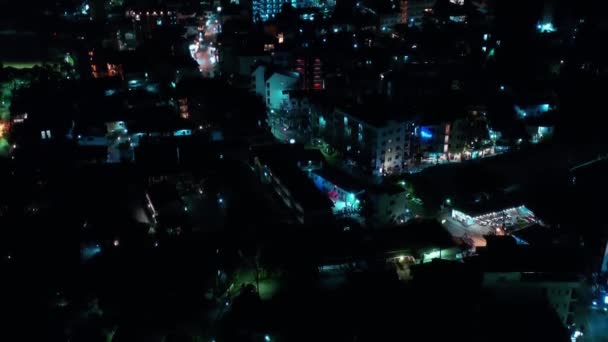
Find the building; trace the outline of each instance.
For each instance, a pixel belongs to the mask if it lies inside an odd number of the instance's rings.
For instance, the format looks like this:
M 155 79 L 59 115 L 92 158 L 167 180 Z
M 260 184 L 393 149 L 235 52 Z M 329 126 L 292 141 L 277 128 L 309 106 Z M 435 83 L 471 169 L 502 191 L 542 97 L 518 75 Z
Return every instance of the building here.
M 268 77 L 267 73 L 269 72 L 269 68 L 267 64 L 263 63 L 259 63 L 258 65 L 254 67 L 252 72 L 251 79 L 251 90 L 258 96 L 263 98 L 265 97 L 266 81 L 267 77 Z
M 292 7 L 297 8 L 297 0 L 252 0 L 252 10 L 253 18 L 254 22 L 262 21 L 263 22 L 270 20 L 280 13 L 282 8 L 284 4 L 291 4 Z
M 315 9 L 324 17 L 329 16 L 336 4 L 336 0 L 252 0 L 252 13 L 254 22 L 262 21 L 263 22 L 273 19 L 280 13 L 283 5 L 286 4 L 290 4 L 293 8 L 304 9 Z M 302 17 L 307 20 L 314 20 L 314 16 Z
M 293 72 L 277 72 L 270 73 L 270 76 L 265 79 L 264 96 L 266 106 L 268 111 L 273 110 L 277 110 L 282 106 L 285 101 L 289 100 L 289 95 L 287 91 L 297 89 L 300 78 L 298 73 Z M 259 88 L 258 84 L 259 69 L 254 72 L 256 83 L 256 93 Z
M 321 60 L 318 56 L 298 56 L 295 60 L 295 71 L 300 75 L 301 83 L 301 89 L 308 90 L 320 90 L 325 89 L 325 83 L 323 75 L 323 64 Z
M 531 210 L 522 205 L 510 207 L 506 207 L 499 204 L 494 205 L 490 204 L 476 204 L 474 205 L 456 205 L 451 211 L 451 218 L 467 226 L 477 225 L 501 228 L 525 227 L 534 224 L 537 220 Z
M 177 24 L 178 16 L 178 12 L 159 8 L 140 8 L 127 11 L 127 17 L 131 19 L 137 39 L 142 40 L 146 38 L 150 38 L 153 32 L 157 28 Z
M 381 104 L 366 103 L 358 105 L 342 105 L 328 110 L 320 109 L 311 110 L 311 121 L 313 136 L 321 144 L 342 154 L 349 165 L 368 175 L 381 175 L 404 172 L 413 153 L 411 141 L 413 137 L 414 121 L 406 116 L 398 115 L 403 110 Z
M 365 192 L 365 186 L 348 175 L 328 166 L 315 170 L 307 170 L 305 171 L 312 180 L 319 191 L 327 196 L 333 203 L 333 211 L 335 215 L 345 215 L 357 213 L 358 215 L 361 205 L 361 200 L 362 196 Z
M 297 143 L 308 143 L 311 141 L 310 112 L 310 108 L 306 99 L 291 97 L 292 91 L 286 94 L 287 98 L 278 109 L 272 109 L 267 113 L 268 117 L 268 124 L 274 137 L 280 141 L 292 144 Z
M 495 154 L 494 143 L 490 136 L 490 132 L 485 116 L 476 114 L 435 124 L 427 124 L 416 127 L 415 134 L 418 138 L 419 148 L 423 162 L 437 163 L 438 162 L 457 161 L 475 159 Z
M 406 192 L 404 188 L 394 185 L 377 185 L 369 188 L 367 198 L 371 207 L 370 216 L 368 219 L 368 224 L 372 226 L 380 226 L 392 224 L 401 224 L 409 220 Z
M 516 245 L 515 240 L 510 237 L 496 237 L 488 240 L 488 247 L 479 251 L 478 262 L 482 272 L 482 288 L 493 293 L 496 297 L 511 298 L 517 298 L 544 299 L 554 310 L 564 326 L 568 326 L 574 323 L 574 307 L 577 301 L 577 292 L 583 284 L 582 271 L 582 255 L 580 250 L 570 248 L 554 247 L 533 247 Z
M 419 26 L 422 24 L 422 20 L 425 14 L 429 14 L 433 12 L 433 8 L 437 0 L 402 0 L 400 5 L 401 13 L 401 22 L 405 18 L 409 26 Z
M 332 209 L 333 203 L 315 187 L 313 183 L 301 169 L 303 167 L 314 169 L 321 168 L 323 157 L 315 150 L 305 150 L 296 145 L 274 145 L 259 148 L 254 151 L 254 168 L 262 183 L 271 186 L 282 202 L 294 216 L 296 222 L 307 225 L 314 224 L 327 224 L 332 216 Z

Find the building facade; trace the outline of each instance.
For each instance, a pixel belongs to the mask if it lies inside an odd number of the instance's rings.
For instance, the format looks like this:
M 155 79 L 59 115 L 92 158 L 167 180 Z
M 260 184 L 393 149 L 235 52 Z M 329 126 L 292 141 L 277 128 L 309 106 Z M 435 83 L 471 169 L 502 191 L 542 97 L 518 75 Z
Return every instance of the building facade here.
M 356 116 L 343 109 L 335 109 L 327 111 L 315 109 L 311 110 L 311 122 L 313 138 L 328 146 L 342 155 L 348 164 L 369 175 L 382 175 L 394 173 L 400 173 L 405 170 L 412 153 L 412 142 L 414 125 L 413 120 L 367 120 L 360 116 Z
M 274 72 L 265 80 L 265 91 L 264 96 L 267 110 L 277 110 L 282 106 L 284 102 L 289 100 L 289 96 L 288 91 L 298 88 L 299 76 L 296 72 Z M 256 84 L 256 89 L 258 88 Z
M 570 325 L 573 321 L 574 317 L 574 305 L 577 300 L 576 292 L 581 286 L 583 282 L 575 277 L 559 276 L 552 274 L 533 272 L 485 272 L 483 276 L 482 287 L 495 291 L 498 295 L 503 295 L 507 293 L 517 292 L 518 294 L 527 293 L 536 297 L 544 297 L 557 314 L 561 322 L 566 326 Z
M 282 7 L 285 3 L 289 3 L 292 7 L 297 8 L 297 0 L 252 0 L 252 9 L 253 19 L 255 23 L 260 21 L 264 22 L 272 19 L 281 12 Z

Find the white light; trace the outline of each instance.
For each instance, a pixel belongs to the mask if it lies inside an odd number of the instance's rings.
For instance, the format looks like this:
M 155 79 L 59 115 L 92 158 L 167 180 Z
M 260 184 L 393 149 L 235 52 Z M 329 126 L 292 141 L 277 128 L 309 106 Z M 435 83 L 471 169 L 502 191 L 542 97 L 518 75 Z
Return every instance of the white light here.
M 220 6 L 217 7 L 217 12 L 221 12 L 222 11 L 222 7 Z
M 295 138 L 294 140 L 293 138 L 289 140 L 290 145 L 291 144 L 295 144 L 296 140 L 295 142 Z
M 119 246 L 119 240 L 117 239 L 116 238 L 113 242 L 113 244 L 115 247 Z

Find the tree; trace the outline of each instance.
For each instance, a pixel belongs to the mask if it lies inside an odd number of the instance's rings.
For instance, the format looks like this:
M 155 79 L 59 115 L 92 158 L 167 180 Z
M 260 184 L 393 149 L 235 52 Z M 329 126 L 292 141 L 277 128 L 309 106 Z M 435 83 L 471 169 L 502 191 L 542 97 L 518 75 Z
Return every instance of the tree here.
M 309 142 L 311 135 L 311 130 L 310 109 L 304 106 L 293 106 L 288 102 L 286 101 L 282 103 L 279 109 L 271 110 L 268 115 L 268 123 L 271 129 L 272 134 L 278 139 L 284 141 L 292 139 L 301 142 Z

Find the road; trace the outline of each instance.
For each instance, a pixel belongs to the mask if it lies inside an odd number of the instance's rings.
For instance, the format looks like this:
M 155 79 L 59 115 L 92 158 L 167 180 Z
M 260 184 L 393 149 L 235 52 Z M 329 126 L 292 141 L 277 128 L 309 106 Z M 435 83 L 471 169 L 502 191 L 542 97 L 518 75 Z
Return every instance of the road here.
M 217 73 L 219 59 L 219 55 L 216 42 L 217 34 L 221 32 L 221 27 L 218 16 L 215 13 L 204 19 L 203 30 L 200 31 L 189 46 L 190 56 L 196 61 L 199 66 L 199 70 L 203 76 L 213 78 Z
M 450 233 L 453 236 L 459 238 L 467 237 L 473 241 L 475 247 L 482 247 L 486 245 L 486 239 L 482 236 L 492 233 L 492 228 L 488 226 L 481 226 L 476 224 L 468 226 L 465 226 L 461 223 L 451 218 L 449 212 L 445 212 L 440 214 L 439 219 Z

